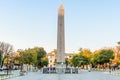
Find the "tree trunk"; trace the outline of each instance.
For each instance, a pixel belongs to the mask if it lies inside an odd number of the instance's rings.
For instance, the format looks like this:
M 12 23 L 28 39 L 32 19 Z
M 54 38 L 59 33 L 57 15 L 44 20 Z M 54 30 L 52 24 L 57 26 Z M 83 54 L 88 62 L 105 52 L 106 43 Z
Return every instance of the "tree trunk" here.
M 3 58 L 1 65 L 1 69 L 3 66 L 5 58 Z

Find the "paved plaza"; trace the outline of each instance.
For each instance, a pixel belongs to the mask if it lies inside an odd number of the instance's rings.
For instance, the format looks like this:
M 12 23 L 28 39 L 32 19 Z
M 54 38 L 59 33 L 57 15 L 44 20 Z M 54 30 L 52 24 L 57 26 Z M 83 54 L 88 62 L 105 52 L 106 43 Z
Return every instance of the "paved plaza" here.
M 28 73 L 24 76 L 21 76 L 9 79 L 7 80 L 120 80 L 120 76 L 115 76 L 108 74 L 106 74 L 103 72 L 91 71 L 93 72 L 84 71 L 80 71 L 80 73 L 78 74 L 43 74 L 40 72 L 32 72 Z

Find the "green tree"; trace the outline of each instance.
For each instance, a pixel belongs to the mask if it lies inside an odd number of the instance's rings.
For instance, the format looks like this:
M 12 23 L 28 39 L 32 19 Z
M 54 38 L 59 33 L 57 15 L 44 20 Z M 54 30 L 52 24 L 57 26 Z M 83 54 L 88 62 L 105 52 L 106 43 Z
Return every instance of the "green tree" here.
M 71 61 L 73 66 L 75 67 L 79 66 L 80 58 L 78 54 L 76 54 L 72 57 Z
M 116 43 L 118 44 L 119 45 L 120 45 L 120 41 Z
M 109 59 L 113 59 L 114 58 L 113 53 L 113 51 L 111 50 L 101 50 L 99 54 L 96 56 L 97 60 L 97 62 L 100 64 L 107 63 L 111 60 Z
M 28 64 L 31 65 L 36 63 L 35 53 L 29 52 L 30 53 L 26 52 L 22 55 L 23 61 L 24 64 Z
M 25 50 L 20 49 L 16 52 L 19 52 L 19 55 L 14 58 L 14 62 L 16 62 L 20 64 L 21 66 L 21 72 L 22 70 L 23 64 L 25 64 L 34 65 L 37 61 L 37 53 L 35 52 L 36 51 L 30 48 L 29 48 Z
M 83 49 L 78 53 L 82 55 L 80 56 L 84 56 L 86 61 L 86 64 L 89 64 L 90 63 L 90 59 L 92 52 L 88 49 Z
M 90 58 L 90 63 L 91 63 L 93 67 L 97 67 L 98 61 L 97 63 L 97 58 L 95 58 L 99 55 L 95 53 L 96 54 L 93 53 Z
M 79 56 L 79 66 L 83 66 L 88 64 L 88 58 L 87 58 L 81 54 Z
M 20 56 L 15 56 L 14 59 L 14 64 L 20 64 L 21 61 Z
M 43 57 L 41 60 L 42 66 L 43 67 L 48 65 L 48 58 L 47 57 Z
M 73 66 L 76 67 L 83 66 L 88 64 L 88 59 L 84 56 L 81 54 L 77 54 L 73 56 L 71 60 Z
M 44 48 L 40 47 L 35 47 L 33 48 L 29 48 L 25 50 L 18 50 L 18 51 L 20 54 L 20 56 L 16 57 L 19 62 L 20 60 L 20 63 L 28 64 L 37 65 L 35 66 L 41 68 L 41 67 L 49 65 L 48 64 L 48 59 L 46 57 L 46 50 L 45 52 Z
M 44 48 L 40 47 L 35 47 L 34 50 L 36 51 L 37 55 L 37 60 L 36 65 L 40 68 L 44 66 L 47 66 L 42 63 L 42 58 L 45 57 L 46 57 L 46 50 L 45 52 Z
M 29 48 L 25 50 L 21 50 L 17 52 L 20 52 L 20 60 L 23 62 L 21 63 L 32 65 L 36 63 L 37 61 L 37 55 L 34 49 Z
M 95 51 L 92 55 L 90 59 L 91 64 L 95 67 L 96 66 L 99 64 L 102 64 L 110 62 L 111 61 L 109 60 L 114 58 L 113 53 L 113 51 L 111 50 L 104 50 L 106 49 L 103 50 Z

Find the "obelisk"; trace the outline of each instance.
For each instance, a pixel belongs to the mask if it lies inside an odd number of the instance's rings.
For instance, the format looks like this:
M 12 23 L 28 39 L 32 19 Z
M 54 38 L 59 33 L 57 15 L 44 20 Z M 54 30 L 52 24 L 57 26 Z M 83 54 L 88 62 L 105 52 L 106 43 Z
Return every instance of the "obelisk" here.
M 64 8 L 62 3 L 61 3 L 58 9 L 58 25 L 57 38 L 57 60 L 56 67 L 59 68 L 64 68 L 65 64 L 65 40 L 64 27 Z

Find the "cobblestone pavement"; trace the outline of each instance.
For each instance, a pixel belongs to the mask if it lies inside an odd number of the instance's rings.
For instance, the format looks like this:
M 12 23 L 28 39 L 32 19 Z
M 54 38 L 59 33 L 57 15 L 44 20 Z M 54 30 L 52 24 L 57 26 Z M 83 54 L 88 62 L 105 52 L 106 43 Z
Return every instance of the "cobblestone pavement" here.
M 90 72 L 86 71 L 82 71 L 78 74 L 42 74 L 41 72 L 37 72 L 29 73 L 24 76 L 17 77 L 9 79 L 7 80 L 120 80 L 120 76 L 115 76 L 107 74 L 105 74 L 102 72 L 98 72 L 94 71 Z

